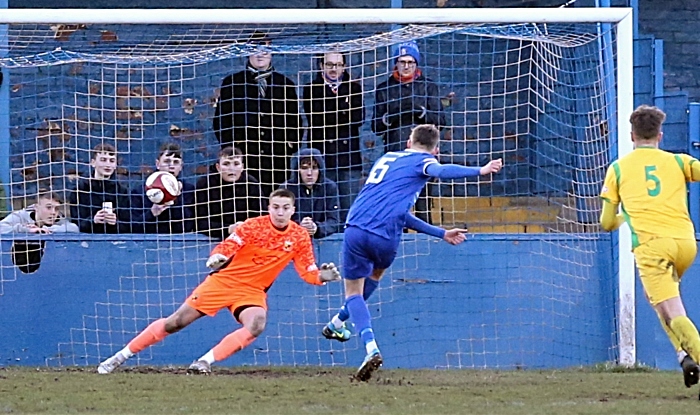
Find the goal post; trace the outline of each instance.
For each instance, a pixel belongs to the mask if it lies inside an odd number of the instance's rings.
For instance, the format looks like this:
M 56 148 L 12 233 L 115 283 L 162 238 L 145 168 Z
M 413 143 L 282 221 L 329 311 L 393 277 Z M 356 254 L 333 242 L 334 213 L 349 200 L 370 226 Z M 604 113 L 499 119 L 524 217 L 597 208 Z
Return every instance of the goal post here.
M 537 300 L 551 301 L 547 290 L 560 288 L 559 276 L 568 282 L 566 308 L 588 293 L 578 288 L 579 280 L 596 278 L 589 270 L 608 247 L 597 238 L 597 194 L 608 162 L 631 151 L 629 117 L 633 109 L 633 31 L 632 8 L 568 8 L 436 9 L 6 9 L 0 16 L 0 63 L 20 114 L 14 121 L 32 119 L 34 124 L 0 126 L 11 139 L 23 142 L 0 161 L 0 167 L 12 164 L 9 184 L 17 201 L 36 191 L 41 178 L 41 157 L 45 149 L 53 158 L 74 152 L 74 160 L 60 158 L 63 176 L 84 174 L 89 168 L 88 149 L 105 136 L 116 141 L 130 164 L 125 167 L 135 183 L 135 171 L 152 161 L 153 153 L 134 155 L 151 148 L 145 144 L 148 132 L 167 130 L 198 160 L 214 165 L 219 144 L 207 130 L 216 104 L 185 94 L 183 84 L 205 90 L 216 90 L 225 73 L 202 75 L 212 63 L 250 57 L 261 46 L 243 42 L 259 29 L 279 34 L 282 40 L 262 48 L 281 57 L 279 68 L 299 87 L 318 71 L 316 56 L 330 49 L 353 55 L 352 71 L 367 97 L 391 73 L 392 49 L 406 40 L 419 40 L 423 56 L 430 54 L 430 70 L 439 74 L 440 101 L 447 107 L 455 98 L 447 93 L 458 83 L 463 93 L 448 114 L 449 139 L 443 141 L 453 162 L 476 165 L 492 155 L 503 155 L 514 167 L 503 179 L 430 186 L 433 205 L 427 215 L 446 226 L 477 221 L 487 240 L 535 240 L 537 245 L 516 262 L 536 274 L 542 265 L 536 258 L 545 257 L 548 278 Z M 172 300 L 164 306 L 151 298 L 153 280 L 159 287 L 171 266 L 153 266 L 168 257 L 151 249 L 120 283 L 117 303 L 96 303 L 92 323 L 77 327 L 68 349 L 81 349 L 86 362 L 105 355 L 146 320 L 137 303 L 128 313 L 114 317 L 115 309 L 124 314 L 123 297 L 146 302 L 147 317 L 171 311 L 185 289 L 173 281 Z M 629 229 L 623 226 L 610 243 L 616 281 L 614 307 L 616 345 L 611 353 L 621 366 L 635 365 L 635 276 Z M 392 282 L 413 282 L 426 265 L 419 257 L 432 252 L 431 244 L 419 238 L 404 243 Z M 115 25 L 176 27 L 180 32 L 160 38 L 145 29 L 141 38 L 133 32 L 121 39 L 113 31 Z M 584 62 L 567 49 L 587 48 L 605 29 L 588 30 L 605 24 L 614 25 L 611 49 L 581 52 Z M 382 152 L 374 142 L 367 144 L 372 107 L 365 108 L 362 163 L 369 164 Z M 498 329 L 481 329 L 481 339 L 458 340 L 458 349 L 485 347 L 491 341 L 503 345 Z M 479 367 L 492 352 L 456 351 L 459 363 L 444 366 Z M 562 313 L 556 300 L 535 310 L 550 324 L 558 326 Z M 315 293 L 327 307 L 325 314 L 303 309 L 323 321 L 338 304 L 340 293 Z M 42 98 L 44 86 L 64 101 L 52 113 L 41 111 L 53 105 Z M 397 297 L 392 284 L 378 290 L 378 308 Z M 323 356 L 330 351 L 304 338 L 304 353 Z M 528 283 L 529 275 L 508 264 L 517 288 Z M 528 228 L 528 218 L 539 217 L 538 209 L 555 211 L 553 220 L 545 219 Z M 0 288 L 17 278 L 11 268 L 0 267 Z M 193 259 L 175 249 L 170 255 L 184 264 Z M 519 304 L 523 299 L 509 291 L 507 300 Z M 118 335 L 111 333 L 114 318 L 122 327 Z M 30 173 L 16 161 L 37 165 Z M 288 336 L 281 328 L 276 340 L 281 344 Z M 51 146 L 56 139 L 65 141 L 60 151 Z M 175 118 L 178 111 L 201 118 Z M 349 25 L 363 26 L 353 38 Z M 36 143 L 43 133 L 48 149 Z M 58 180 L 51 165 L 48 180 Z M 77 74 L 85 79 L 84 85 L 72 78 Z M 196 243 L 199 256 L 206 244 Z M 565 355 L 559 362 L 577 362 Z M 36 75 L 38 68 L 55 68 Z M 518 314 L 518 304 L 507 313 Z M 389 25 L 407 25 L 394 31 Z M 477 68 L 465 55 L 474 56 Z M 64 85 L 53 85 L 52 76 Z M 479 270 L 489 273 L 488 264 Z
M 617 254 L 618 262 L 619 286 L 618 301 L 619 305 L 618 314 L 618 320 L 619 346 L 620 350 L 619 363 L 624 366 L 633 366 L 636 361 L 635 265 L 632 250 L 631 233 L 629 227 L 624 226 L 619 229 Z M 618 158 L 632 151 L 631 130 L 629 119 L 634 107 L 633 98 L 634 93 L 633 72 L 633 20 L 632 11 L 630 8 L 627 14 L 618 22 L 617 55 L 618 114 L 617 119 L 617 154 Z

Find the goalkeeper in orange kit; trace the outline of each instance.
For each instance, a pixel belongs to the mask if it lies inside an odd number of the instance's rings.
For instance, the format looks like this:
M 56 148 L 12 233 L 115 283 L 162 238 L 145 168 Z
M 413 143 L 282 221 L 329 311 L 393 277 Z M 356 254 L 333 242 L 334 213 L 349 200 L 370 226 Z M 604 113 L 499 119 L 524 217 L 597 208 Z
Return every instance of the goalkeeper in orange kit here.
M 264 331 L 267 315 L 266 292 L 289 262 L 293 260 L 300 277 L 310 284 L 321 285 L 326 282 L 340 280 L 340 274 L 332 263 L 322 265 L 320 270 L 316 265 L 311 241 L 307 230 L 290 220 L 294 212 L 294 196 L 288 189 L 278 189 L 271 194 L 269 200 L 269 215 L 249 219 L 238 226 L 228 238 L 215 247 L 206 263 L 213 271 L 192 293 L 175 313 L 152 323 L 121 350 L 98 366 L 98 374 L 108 374 L 125 362 L 128 358 L 187 326 L 205 315 L 214 316 L 221 308 L 228 308 L 243 326 L 225 337 L 207 353 L 192 363 L 188 369 L 189 373 L 210 374 L 212 363 L 223 360 L 252 343 Z

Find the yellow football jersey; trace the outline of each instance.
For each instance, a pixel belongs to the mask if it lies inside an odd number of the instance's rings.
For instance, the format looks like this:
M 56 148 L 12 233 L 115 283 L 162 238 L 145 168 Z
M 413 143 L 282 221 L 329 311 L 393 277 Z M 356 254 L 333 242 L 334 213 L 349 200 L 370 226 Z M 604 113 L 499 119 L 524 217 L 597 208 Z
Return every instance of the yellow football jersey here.
M 638 147 L 629 154 L 612 163 L 607 172 L 601 194 L 601 198 L 613 204 L 621 204 L 624 217 L 631 230 L 633 248 L 655 237 L 666 237 L 680 239 L 695 239 L 695 231 L 689 216 L 687 202 L 687 182 L 692 179 L 691 165 L 699 160 L 684 154 L 674 154 L 659 149 L 647 147 Z

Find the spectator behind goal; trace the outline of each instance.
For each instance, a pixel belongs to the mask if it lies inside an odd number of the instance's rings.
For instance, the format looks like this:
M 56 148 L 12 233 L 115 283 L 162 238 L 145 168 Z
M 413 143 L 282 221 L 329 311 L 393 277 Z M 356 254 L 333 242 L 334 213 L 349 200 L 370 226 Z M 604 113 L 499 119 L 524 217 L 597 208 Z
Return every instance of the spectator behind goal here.
M 0 234 L 19 233 L 41 233 L 45 234 L 56 233 L 79 232 L 78 226 L 66 219 L 61 212 L 62 202 L 61 198 L 55 193 L 47 190 L 43 190 L 38 193 L 35 200 L 35 203 L 23 209 L 12 212 L 0 222 Z
M 104 234 L 131 233 L 131 202 L 128 189 L 114 178 L 117 167 L 116 148 L 109 144 L 99 144 L 92 149 L 90 164 L 94 170 L 91 178 L 80 178 L 76 189 L 72 194 L 70 200 L 71 220 L 78 225 L 81 232 L 87 233 Z
M 375 133 L 383 138 L 385 152 L 391 152 L 402 151 L 415 126 L 421 124 L 433 124 L 439 129 L 446 125 L 437 85 L 425 77 L 419 67 L 421 57 L 417 44 L 413 41 L 399 44 L 395 53 L 395 65 L 392 73 L 387 80 L 379 85 L 376 90 L 375 107 L 372 129 Z M 430 208 L 425 187 L 415 203 L 415 213 L 418 218 L 426 222 L 431 223 L 429 212 Z
M 194 197 L 195 187 L 189 183 L 181 181 L 182 185 L 182 191 L 172 204 L 161 205 L 150 202 L 146 196 L 145 184 L 133 192 L 132 197 L 134 212 L 138 212 L 138 219 L 133 220 L 143 224 L 146 233 L 176 233 L 193 232 L 195 228 Z M 181 147 L 175 143 L 166 143 L 161 146 L 155 163 L 157 171 L 169 172 L 178 178 L 183 168 L 183 160 Z
M 260 183 L 245 171 L 243 156 L 239 149 L 229 146 L 220 150 L 215 168 L 217 171 L 199 179 L 196 184 L 195 198 L 196 222 L 197 231 L 219 240 L 225 239 L 232 231 L 236 224 L 250 218 L 262 215 L 267 206 L 262 194 Z
M 264 194 L 268 195 L 281 183 L 286 180 L 291 157 L 299 148 L 301 126 L 295 83 L 274 69 L 270 53 L 263 50 L 248 58 L 245 70 L 226 77 L 222 83 L 213 121 L 213 130 L 222 147 L 233 146 L 243 151 L 245 168 L 261 183 Z M 270 41 L 263 33 L 255 32 L 249 42 L 263 46 L 269 45 Z
M 319 239 L 338 232 L 341 226 L 340 219 L 338 187 L 335 182 L 325 177 L 325 171 L 324 158 L 317 149 L 302 149 L 292 160 L 292 173 L 289 180 L 282 184 L 281 188 L 285 188 L 291 191 L 295 197 L 295 212 L 291 219 L 307 230 L 311 237 Z
M 320 151 L 325 161 L 324 175 L 336 183 L 340 197 L 340 220 L 344 223 L 350 206 L 362 187 L 362 179 L 363 165 L 360 142 L 360 131 L 364 118 L 362 87 L 358 82 L 351 80 L 350 75 L 346 69 L 347 61 L 345 54 L 334 52 L 328 52 L 321 56 L 319 63 L 320 70 L 314 80 L 302 88 L 303 105 L 309 128 L 308 142 L 310 146 Z
M 31 234 L 74 233 L 79 232 L 78 226 L 70 222 L 61 213 L 61 199 L 57 194 L 47 190 L 40 190 L 36 197 L 35 203 L 23 209 L 12 212 L 0 222 L 0 234 Z M 39 269 L 44 252 L 45 246 L 45 240 L 33 240 L 25 241 L 15 239 L 10 250 L 12 262 L 22 273 L 33 273 Z

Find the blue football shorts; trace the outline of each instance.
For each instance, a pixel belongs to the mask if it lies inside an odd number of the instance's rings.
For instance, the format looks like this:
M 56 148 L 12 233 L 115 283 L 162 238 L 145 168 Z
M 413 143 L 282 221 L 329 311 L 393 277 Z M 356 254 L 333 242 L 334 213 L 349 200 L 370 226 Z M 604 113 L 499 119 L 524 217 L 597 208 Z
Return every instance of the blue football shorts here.
M 396 256 L 400 238 L 396 240 L 390 240 L 353 226 L 349 226 L 344 230 L 343 253 L 343 278 L 350 280 L 354 280 L 369 277 L 375 269 L 379 269 L 383 270 L 389 268 Z

